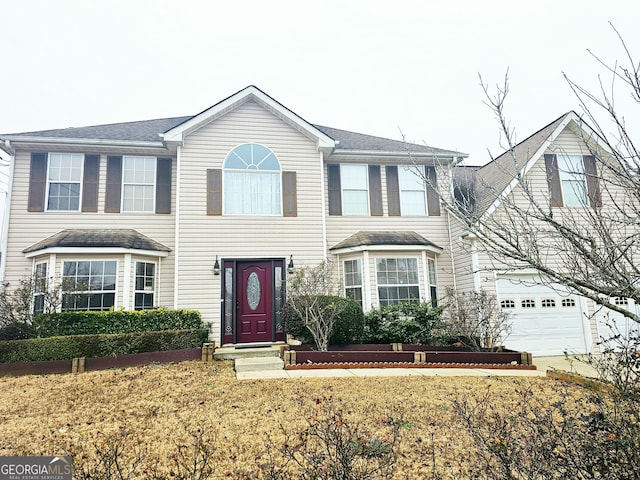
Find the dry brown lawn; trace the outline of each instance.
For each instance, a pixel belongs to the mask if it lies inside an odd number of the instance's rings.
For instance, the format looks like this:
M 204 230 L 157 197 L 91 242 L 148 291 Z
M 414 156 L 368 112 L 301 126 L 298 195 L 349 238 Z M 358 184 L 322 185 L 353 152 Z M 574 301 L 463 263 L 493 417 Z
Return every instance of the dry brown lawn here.
M 473 478 L 479 468 L 471 462 L 472 441 L 453 411 L 451 402 L 455 398 L 480 398 L 489 389 L 498 408 L 510 413 L 518 399 L 517 391 L 530 387 L 542 398 L 553 399 L 560 382 L 546 378 L 470 377 L 424 377 L 301 379 L 237 381 L 230 362 L 203 363 L 184 362 L 179 364 L 159 365 L 79 374 L 0 378 L 0 455 L 92 455 L 110 439 L 119 438 L 126 444 L 124 456 L 146 452 L 140 472 L 148 465 L 169 465 L 179 445 L 188 445 L 193 433 L 200 430 L 215 443 L 216 478 L 232 478 L 236 469 L 255 470 L 256 457 L 263 453 L 266 443 L 281 444 L 286 432 L 298 432 L 318 411 L 317 398 L 341 405 L 350 424 L 359 425 L 375 432 L 383 428 L 385 417 L 402 414 L 407 426 L 400 432 L 396 478 L 432 478 L 434 452 L 437 470 L 443 478 Z

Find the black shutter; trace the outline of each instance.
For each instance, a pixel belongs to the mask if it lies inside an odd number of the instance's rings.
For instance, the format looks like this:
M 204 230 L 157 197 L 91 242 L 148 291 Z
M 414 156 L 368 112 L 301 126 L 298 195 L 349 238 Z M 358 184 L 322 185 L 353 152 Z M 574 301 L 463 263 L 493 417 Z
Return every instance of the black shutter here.
M 119 213 L 121 208 L 122 171 L 122 156 L 107 156 L 107 174 L 106 183 L 105 206 L 104 213 Z
M 341 194 L 340 165 L 334 164 L 332 165 L 328 165 L 328 187 L 329 215 L 342 215 Z
M 283 171 L 282 175 L 283 183 L 283 216 L 288 217 L 297 217 L 297 179 L 296 172 L 292 171 Z
M 602 207 L 602 197 L 599 184 L 599 180 L 595 157 L 591 155 L 587 155 L 583 157 L 584 170 L 585 174 L 589 201 L 592 208 L 598 208 Z
M 82 212 L 97 212 L 99 175 L 100 159 L 100 155 L 91 154 L 86 154 L 84 158 L 84 168 L 82 194 Z
M 401 216 L 400 201 L 399 183 L 398 176 L 398 171 L 397 166 L 386 166 L 386 182 L 387 192 L 388 214 L 390 216 Z
M 222 215 L 222 169 L 207 169 L 207 215 Z
M 563 203 L 561 185 L 556 154 L 545 154 L 544 156 L 547 179 L 552 207 L 563 207 Z
M 369 190 L 370 210 L 372 216 L 382 216 L 383 214 L 382 198 L 381 175 L 380 166 L 376 165 L 369 165 L 368 169 L 369 171 Z
M 31 153 L 28 204 L 28 212 L 40 212 L 44 211 L 45 205 L 46 179 L 48 153 Z
M 426 169 L 426 180 L 427 178 L 426 187 L 427 198 L 428 212 L 429 216 L 440 216 L 440 205 L 439 196 L 437 190 L 437 176 L 435 167 L 427 166 Z
M 156 214 L 171 214 L 172 187 L 171 183 L 172 171 L 172 158 L 157 158 L 156 185 Z

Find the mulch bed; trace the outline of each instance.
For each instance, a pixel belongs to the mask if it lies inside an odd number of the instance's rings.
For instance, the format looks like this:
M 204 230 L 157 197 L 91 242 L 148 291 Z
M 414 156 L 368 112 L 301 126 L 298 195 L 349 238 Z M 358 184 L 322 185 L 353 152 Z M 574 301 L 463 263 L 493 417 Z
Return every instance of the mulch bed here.
M 529 370 L 537 370 L 536 365 L 506 364 L 461 363 L 432 363 L 386 362 L 328 362 L 326 363 L 308 363 L 285 365 L 285 370 L 303 370 L 326 369 L 350 369 L 373 368 L 467 368 L 490 369 Z

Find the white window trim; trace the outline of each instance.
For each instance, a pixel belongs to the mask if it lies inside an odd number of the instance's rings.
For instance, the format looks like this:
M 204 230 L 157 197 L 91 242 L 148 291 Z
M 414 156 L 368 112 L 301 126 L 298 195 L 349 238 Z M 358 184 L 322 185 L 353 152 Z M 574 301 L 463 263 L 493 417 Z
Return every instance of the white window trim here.
M 159 267 L 158 262 L 142 259 L 136 259 L 133 263 L 133 274 L 132 276 L 133 280 L 132 284 L 133 290 L 133 294 L 132 309 L 136 310 L 136 294 L 141 293 L 146 293 L 144 294 L 153 293 L 153 304 L 152 308 L 155 308 L 157 305 L 157 298 L 158 275 Z M 137 266 L 139 263 L 150 264 L 154 265 L 153 290 L 150 292 L 145 289 L 141 290 L 136 290 L 137 272 Z
M 370 216 L 370 203 L 369 180 L 369 169 L 367 164 L 340 164 L 340 175 L 341 183 L 340 187 L 341 189 L 341 205 L 343 216 L 355 216 L 359 217 L 364 216 Z M 345 176 L 342 168 L 349 167 L 362 167 L 365 172 L 365 187 L 364 191 L 366 192 L 366 204 L 367 208 L 365 213 L 345 213 L 345 191 L 356 191 L 360 192 L 364 190 L 362 189 L 345 188 L 344 182 Z
M 47 156 L 46 186 L 45 197 L 45 212 L 80 212 L 82 208 L 83 188 L 84 170 L 85 158 L 84 154 L 59 152 L 50 152 Z M 51 156 L 54 155 L 69 155 L 81 157 L 81 165 L 80 178 L 78 182 L 51 182 L 50 178 Z M 78 208 L 69 210 L 59 209 L 49 209 L 49 204 L 50 184 L 53 183 L 79 183 L 79 195 Z
M 378 281 L 378 265 L 377 263 L 378 259 L 383 259 L 387 260 L 392 259 L 412 259 L 416 261 L 417 273 L 418 280 L 416 284 L 411 283 L 403 284 L 383 284 L 382 287 L 409 287 L 418 286 L 418 296 L 417 301 L 421 303 L 423 299 L 420 278 L 420 265 L 421 261 L 420 257 L 416 256 L 384 256 L 380 255 L 375 257 L 374 266 L 375 264 L 375 286 L 378 299 L 378 307 L 382 307 L 380 298 L 379 289 L 381 285 Z
M 584 169 L 584 156 L 580 154 L 573 154 L 562 153 L 557 154 L 558 170 L 560 182 L 560 188 L 562 196 L 563 206 L 571 208 L 589 206 L 588 188 L 586 180 L 586 175 Z M 567 199 L 575 197 L 578 192 L 571 191 L 569 196 L 566 195 L 564 182 L 567 181 L 579 183 L 583 186 L 582 187 L 583 198 L 576 204 L 573 203 L 569 205 L 567 203 Z M 563 168 L 561 168 L 561 158 L 568 158 L 567 162 L 570 166 L 574 164 L 572 157 L 580 158 L 579 159 L 580 172 L 570 172 Z M 564 167 L 564 159 L 563 163 L 562 167 Z
M 122 213 L 141 214 L 154 214 L 156 210 L 157 173 L 158 164 L 157 157 L 138 155 L 125 155 L 122 159 L 122 180 L 121 197 Z M 125 181 L 125 163 L 127 158 L 135 158 L 154 159 L 154 167 L 153 184 L 143 183 L 130 183 Z M 125 206 L 125 186 L 153 186 L 152 207 L 150 210 L 127 210 Z
M 118 300 L 120 272 L 120 260 L 112 258 L 98 258 L 93 257 L 89 258 L 70 258 L 60 259 L 59 269 L 61 282 L 64 278 L 64 262 L 83 262 L 81 261 L 96 262 L 101 261 L 106 262 L 115 262 L 116 266 L 116 274 L 114 290 L 114 304 L 113 309 L 116 310 L 119 308 L 118 304 Z M 62 299 L 65 292 L 63 288 L 60 288 L 60 309 L 62 312 Z M 109 292 L 112 290 L 102 290 L 100 291 L 95 291 L 102 293 Z M 86 311 L 84 310 L 67 310 L 70 311 Z M 71 294 L 75 292 L 67 292 Z
M 222 216 L 238 216 L 281 217 L 283 214 L 283 183 L 282 176 L 283 170 L 281 161 L 272 149 L 261 143 L 252 142 L 250 143 L 241 143 L 233 147 L 226 155 L 222 165 Z M 225 190 L 226 191 L 226 172 L 237 173 L 255 173 L 265 175 L 279 176 L 279 191 L 278 212 L 274 213 L 229 213 L 227 210 Z M 269 150 L 276 160 L 278 164 L 279 170 L 256 170 L 229 168 L 225 166 L 230 155 L 239 147 L 245 145 L 257 145 Z
M 415 217 L 424 217 L 429 215 L 429 210 L 425 179 L 425 169 L 423 165 L 409 167 L 405 166 L 398 166 L 398 187 L 400 198 L 400 211 L 402 216 Z M 404 214 L 405 208 L 403 208 L 403 192 L 417 192 L 419 191 L 422 193 L 424 202 L 424 213 L 416 214 L 418 213 Z M 422 174 L 422 188 L 420 191 L 416 188 L 403 188 L 402 184 L 400 171 L 405 170 L 418 179 L 420 179 Z
M 362 258 L 356 257 L 358 258 L 350 258 L 342 260 L 342 264 L 344 284 L 344 293 L 345 297 L 349 298 L 347 295 L 347 289 L 355 289 L 360 288 L 361 295 L 361 301 L 363 308 L 365 303 L 364 292 L 364 282 L 363 271 Z M 345 266 L 345 262 L 355 262 L 359 265 L 360 283 L 359 285 L 347 285 L 347 274 Z

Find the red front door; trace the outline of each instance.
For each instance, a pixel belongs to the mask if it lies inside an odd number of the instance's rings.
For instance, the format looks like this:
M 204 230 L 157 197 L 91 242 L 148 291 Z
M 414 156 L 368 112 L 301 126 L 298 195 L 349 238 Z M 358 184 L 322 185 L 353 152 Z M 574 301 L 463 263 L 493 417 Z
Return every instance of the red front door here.
M 238 262 L 237 266 L 236 285 L 237 310 L 236 315 L 236 330 L 237 334 L 236 341 L 240 343 L 261 342 L 273 342 L 273 287 L 272 280 L 273 274 L 271 261 L 256 262 Z

